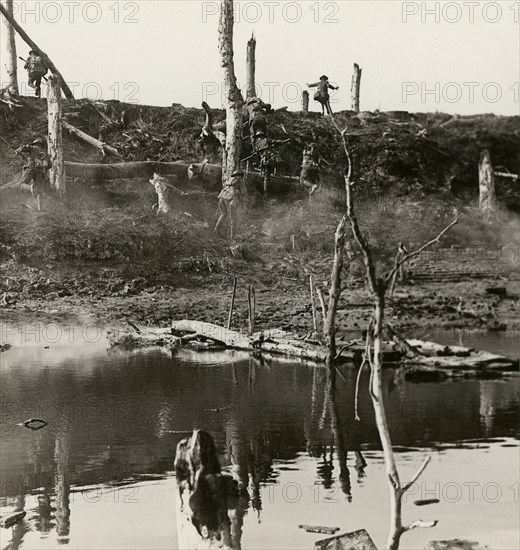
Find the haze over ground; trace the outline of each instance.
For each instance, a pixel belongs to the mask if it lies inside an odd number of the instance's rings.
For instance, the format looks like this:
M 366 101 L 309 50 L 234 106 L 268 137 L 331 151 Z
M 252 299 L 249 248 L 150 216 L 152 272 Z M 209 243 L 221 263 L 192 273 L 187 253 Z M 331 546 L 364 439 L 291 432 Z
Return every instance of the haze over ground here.
M 241 1 L 236 3 L 235 47 L 236 72 L 240 83 L 244 84 L 246 43 L 254 30 L 257 41 L 257 79 L 260 95 L 276 107 L 287 106 L 292 110 L 299 110 L 301 93 L 307 82 L 315 82 L 324 72 L 340 89 L 332 99 L 333 110 L 350 108 L 350 81 L 354 61 L 362 66 L 361 110 L 441 111 L 464 114 L 492 112 L 507 115 L 520 115 L 519 93 L 520 81 L 520 1 L 483 2 L 338 1 Z M 181 0 L 28 2 L 16 0 L 16 18 L 32 38 L 53 60 L 74 89 L 76 97 L 100 98 L 167 106 L 173 102 L 197 108 L 203 99 L 215 108 L 222 105 L 221 71 L 218 50 L 218 1 Z M 26 57 L 29 48 L 17 37 L 18 56 Z M 20 61 L 19 81 L 26 83 L 26 74 Z M 1 81 L 6 82 L 2 59 Z M 21 90 L 30 94 L 26 84 Z

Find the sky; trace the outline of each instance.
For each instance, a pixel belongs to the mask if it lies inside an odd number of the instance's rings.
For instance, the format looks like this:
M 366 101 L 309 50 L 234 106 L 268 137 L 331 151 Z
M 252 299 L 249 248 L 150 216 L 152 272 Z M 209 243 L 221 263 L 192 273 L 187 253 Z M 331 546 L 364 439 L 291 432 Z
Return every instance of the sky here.
M 260 96 L 277 108 L 286 106 L 291 110 L 301 109 L 301 92 L 324 73 L 339 89 L 331 98 L 333 110 L 350 109 L 350 87 L 354 62 L 363 68 L 361 87 L 361 110 L 404 110 L 417 112 L 520 114 L 520 2 L 516 0 L 495 2 L 461 1 L 434 2 L 358 0 L 244 1 L 235 3 L 236 22 L 234 39 L 236 72 L 240 84 L 244 85 L 246 44 L 253 31 L 257 40 L 257 85 Z M 205 100 L 213 107 L 222 107 L 223 89 L 218 47 L 218 0 L 188 0 L 96 1 L 76 0 L 30 2 L 15 0 L 15 17 L 38 46 L 46 52 L 72 87 L 76 96 L 166 106 L 176 102 L 193 108 Z M 5 83 L 4 40 L 1 36 L 0 82 Z M 17 36 L 18 55 L 26 57 L 29 47 Z M 26 83 L 26 74 L 20 61 L 18 81 Z M 319 111 L 311 92 L 311 110 Z M 21 90 L 30 94 L 25 83 Z

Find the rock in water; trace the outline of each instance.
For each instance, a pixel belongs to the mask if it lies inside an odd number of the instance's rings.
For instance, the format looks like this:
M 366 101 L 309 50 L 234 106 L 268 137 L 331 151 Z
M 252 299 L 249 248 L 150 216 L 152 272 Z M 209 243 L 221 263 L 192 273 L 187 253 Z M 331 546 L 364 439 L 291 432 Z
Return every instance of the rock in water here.
M 490 546 L 483 545 L 477 542 L 464 539 L 450 539 L 452 540 L 436 541 L 430 541 L 426 546 L 424 550 L 490 550 Z
M 25 511 L 19 511 L 10 514 L 1 518 L 0 521 L 0 526 L 4 528 L 8 528 L 10 527 L 25 517 L 26 513 Z
M 377 548 L 366 530 L 362 529 L 357 531 L 336 536 L 316 542 L 315 545 L 315 550 L 377 550 Z

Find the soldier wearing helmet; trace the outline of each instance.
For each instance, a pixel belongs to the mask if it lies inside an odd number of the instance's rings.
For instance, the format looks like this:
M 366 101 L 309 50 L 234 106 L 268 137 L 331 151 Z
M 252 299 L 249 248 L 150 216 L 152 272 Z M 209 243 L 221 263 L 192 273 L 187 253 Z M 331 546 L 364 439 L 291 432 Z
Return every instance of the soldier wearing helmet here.
M 36 138 L 29 144 L 22 145 L 15 152 L 24 158 L 24 163 L 20 185 L 23 190 L 29 188 L 34 198 L 35 192 L 39 194 L 42 190 L 47 180 L 47 173 L 50 167 L 50 161 L 46 149 L 47 148 L 45 140 L 41 138 Z

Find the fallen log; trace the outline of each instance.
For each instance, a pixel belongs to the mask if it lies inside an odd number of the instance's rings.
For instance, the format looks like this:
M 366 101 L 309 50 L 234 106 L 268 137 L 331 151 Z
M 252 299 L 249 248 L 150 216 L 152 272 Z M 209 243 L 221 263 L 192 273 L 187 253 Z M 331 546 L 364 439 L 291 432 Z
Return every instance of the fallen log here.
M 62 120 L 62 126 L 68 131 L 80 139 L 91 145 L 95 147 L 105 156 L 107 153 L 117 157 L 121 157 L 119 153 L 114 147 L 107 145 L 107 144 L 96 139 L 82 131 L 68 123 Z
M 222 170 L 220 165 L 203 163 L 190 164 L 181 162 L 135 161 L 107 164 L 100 164 L 72 162 L 65 162 L 66 176 L 98 182 L 103 181 L 110 181 L 120 179 L 150 179 L 156 173 L 166 177 L 176 175 L 183 184 L 191 183 L 209 191 L 219 192 L 222 186 L 221 179 Z M 287 176 L 271 176 L 270 190 L 274 194 L 280 195 L 300 191 L 299 178 Z M 248 172 L 245 182 L 248 192 L 256 192 L 263 193 L 263 178 L 260 173 Z
M 65 161 L 65 165 L 66 175 L 70 177 L 86 179 L 86 180 L 97 181 L 103 180 L 107 181 L 119 179 L 150 179 L 156 173 L 165 176 L 183 176 L 187 178 L 187 165 L 172 163 L 149 161 L 141 161 L 112 164 L 92 164 Z

